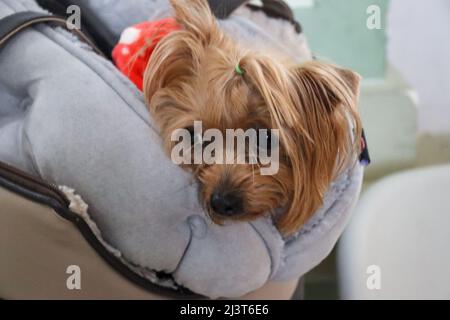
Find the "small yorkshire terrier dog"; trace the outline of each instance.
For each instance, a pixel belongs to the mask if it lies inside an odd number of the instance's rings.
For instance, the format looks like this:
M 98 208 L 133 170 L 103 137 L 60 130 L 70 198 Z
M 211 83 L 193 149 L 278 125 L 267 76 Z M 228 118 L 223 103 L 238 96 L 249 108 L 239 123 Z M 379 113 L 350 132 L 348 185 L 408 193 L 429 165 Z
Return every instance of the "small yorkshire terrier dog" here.
M 276 129 L 279 134 L 279 168 L 277 173 L 272 175 L 261 175 L 262 164 L 195 164 L 182 167 L 191 171 L 199 184 L 201 199 L 205 209 L 217 224 L 227 219 L 242 220 L 251 220 L 271 213 L 280 232 L 285 235 L 293 234 L 307 221 L 322 204 L 324 195 L 339 172 L 356 160 L 360 145 L 361 127 L 357 106 L 360 76 L 355 73 L 327 63 L 312 61 L 299 65 L 288 59 L 280 52 L 278 56 L 244 48 L 222 32 L 206 0 L 171 0 L 178 29 L 161 39 L 155 47 L 144 73 L 143 89 L 149 109 L 160 131 L 169 155 L 175 143 L 171 138 L 173 132 L 178 129 L 186 129 L 192 132 L 194 121 L 201 121 L 204 129 L 213 128 L 223 132 L 227 129 Z

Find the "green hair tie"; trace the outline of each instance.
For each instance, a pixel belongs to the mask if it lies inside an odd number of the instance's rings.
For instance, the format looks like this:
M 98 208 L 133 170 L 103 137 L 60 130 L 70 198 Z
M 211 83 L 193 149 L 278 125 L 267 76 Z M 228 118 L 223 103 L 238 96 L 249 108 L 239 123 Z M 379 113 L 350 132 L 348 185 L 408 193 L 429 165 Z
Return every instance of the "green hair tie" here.
M 235 67 L 235 72 L 240 75 L 243 75 L 244 73 L 239 64 L 239 62 Z

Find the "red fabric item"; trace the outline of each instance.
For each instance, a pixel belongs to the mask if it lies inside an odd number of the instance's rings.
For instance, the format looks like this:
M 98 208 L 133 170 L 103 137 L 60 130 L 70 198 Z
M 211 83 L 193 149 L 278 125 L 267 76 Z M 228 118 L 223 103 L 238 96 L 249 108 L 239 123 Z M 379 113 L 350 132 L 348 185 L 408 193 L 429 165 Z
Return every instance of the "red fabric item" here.
M 122 33 L 120 41 L 113 50 L 112 55 L 113 60 L 119 70 L 126 76 L 142 91 L 143 89 L 143 76 L 151 55 L 160 40 L 173 31 L 179 30 L 181 28 L 173 18 L 168 18 L 151 22 L 144 22 L 128 28 Z

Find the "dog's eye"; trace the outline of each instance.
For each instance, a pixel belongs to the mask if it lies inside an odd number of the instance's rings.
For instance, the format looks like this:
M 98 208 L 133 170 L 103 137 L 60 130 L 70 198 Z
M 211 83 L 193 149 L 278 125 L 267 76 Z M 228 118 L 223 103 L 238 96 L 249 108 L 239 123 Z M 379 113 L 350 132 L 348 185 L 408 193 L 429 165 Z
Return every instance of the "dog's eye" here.
M 272 146 L 271 145 L 272 141 L 271 130 L 259 130 L 258 137 L 258 148 L 261 149 L 270 151 Z

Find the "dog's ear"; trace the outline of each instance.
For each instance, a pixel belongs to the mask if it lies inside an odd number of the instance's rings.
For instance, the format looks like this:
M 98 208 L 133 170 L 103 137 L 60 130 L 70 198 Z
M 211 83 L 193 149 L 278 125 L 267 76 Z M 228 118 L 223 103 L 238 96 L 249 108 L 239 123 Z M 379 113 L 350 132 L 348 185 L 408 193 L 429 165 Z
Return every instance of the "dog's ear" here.
M 348 108 L 352 108 L 356 107 L 357 101 L 359 94 L 359 86 L 361 77 L 356 73 L 350 70 L 340 68 L 330 64 L 318 62 L 309 62 L 293 69 L 298 94 L 304 105 L 309 105 L 322 106 L 326 111 L 331 112 L 338 106 L 343 104 Z
M 322 203 L 323 198 L 330 184 L 339 172 L 353 159 L 359 145 L 359 138 L 361 134 L 361 125 L 357 105 L 359 89 L 360 76 L 349 70 L 342 69 L 330 64 L 315 62 L 308 62 L 291 70 L 292 95 L 295 110 L 299 113 L 297 125 L 293 129 L 296 143 L 289 147 L 293 150 L 297 144 L 297 155 L 293 152 L 289 155 L 292 163 L 295 189 L 289 212 L 281 217 L 279 224 L 280 229 L 288 233 L 292 232 L 307 221 Z
M 358 97 L 359 93 L 361 77 L 359 74 L 347 69 L 344 69 L 336 68 L 336 70 L 338 74 L 342 79 L 351 91 L 354 97 Z
M 193 75 L 193 71 L 205 47 L 209 45 L 214 41 L 222 39 L 222 33 L 220 33 L 215 19 L 206 0 L 170 0 L 174 10 L 174 16 L 178 24 L 182 27 L 180 31 L 174 32 L 162 39 L 158 44 L 152 54 L 144 74 L 144 92 L 147 104 L 151 108 L 152 104 L 151 101 L 158 90 L 167 87 L 175 81 L 181 82 L 186 81 Z
M 169 0 L 174 10 L 175 18 L 180 25 L 181 25 L 196 38 L 200 40 L 204 43 L 208 43 L 211 39 L 211 36 L 215 34 L 218 30 L 217 23 L 215 18 L 208 4 L 207 0 Z

